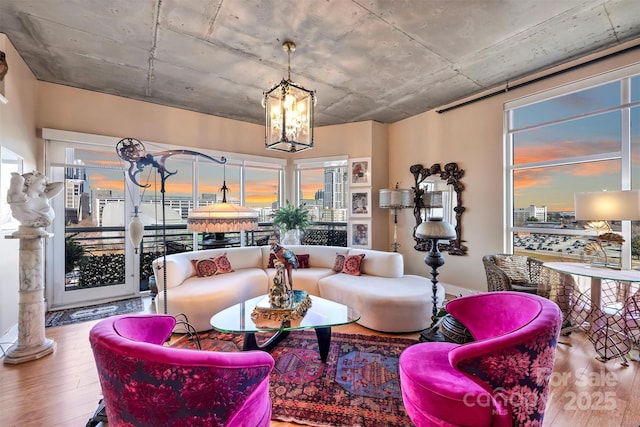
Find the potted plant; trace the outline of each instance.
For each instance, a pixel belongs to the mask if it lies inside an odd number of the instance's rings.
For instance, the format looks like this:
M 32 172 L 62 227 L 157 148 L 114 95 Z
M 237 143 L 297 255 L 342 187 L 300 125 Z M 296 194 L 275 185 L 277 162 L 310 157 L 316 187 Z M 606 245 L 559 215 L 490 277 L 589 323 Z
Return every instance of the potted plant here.
M 78 265 L 80 261 L 85 255 L 85 251 L 82 245 L 76 242 L 74 238 L 78 233 L 65 237 L 65 273 L 67 274 L 72 272 Z
M 296 207 L 287 200 L 285 206 L 276 211 L 273 221 L 274 225 L 280 229 L 281 234 L 285 235 L 284 239 L 282 239 L 282 244 L 300 244 L 300 234 L 309 224 L 308 211 L 304 209 L 305 204 Z

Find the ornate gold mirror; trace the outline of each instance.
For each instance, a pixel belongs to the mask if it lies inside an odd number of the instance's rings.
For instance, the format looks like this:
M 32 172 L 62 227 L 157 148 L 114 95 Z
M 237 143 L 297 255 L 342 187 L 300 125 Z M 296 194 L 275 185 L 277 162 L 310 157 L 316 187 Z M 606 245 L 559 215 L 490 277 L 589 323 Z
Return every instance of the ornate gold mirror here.
M 457 163 L 446 163 L 443 169 L 438 162 L 427 169 L 420 164 L 411 165 L 410 169 L 415 181 L 415 185 L 412 189 L 414 193 L 414 216 L 416 220 L 416 226 L 414 230 L 415 249 L 419 251 L 430 251 L 430 241 L 415 237 L 415 231 L 418 225 L 430 217 L 440 217 L 454 226 L 457 238 L 448 244 L 438 244 L 440 251 L 449 253 L 451 255 L 466 255 L 467 247 L 462 244 L 462 215 L 465 209 L 462 205 L 461 195 L 465 186 L 459 181 L 464 175 L 464 170 L 459 168 Z

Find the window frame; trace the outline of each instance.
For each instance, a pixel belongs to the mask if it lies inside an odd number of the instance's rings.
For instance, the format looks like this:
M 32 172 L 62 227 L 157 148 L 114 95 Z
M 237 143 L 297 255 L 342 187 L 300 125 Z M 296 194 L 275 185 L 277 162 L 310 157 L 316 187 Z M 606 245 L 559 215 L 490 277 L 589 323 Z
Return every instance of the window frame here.
M 505 253 L 513 253 L 515 234 L 521 232 L 564 235 L 589 235 L 585 230 L 533 227 L 514 227 L 514 176 L 516 171 L 537 168 L 559 166 L 609 160 L 621 160 L 620 190 L 632 190 L 632 168 L 631 149 L 632 145 L 631 124 L 631 109 L 640 105 L 640 101 L 631 102 L 631 80 L 640 74 L 640 64 L 635 64 L 530 95 L 509 101 L 504 104 L 503 117 L 503 137 L 504 191 L 503 204 L 505 232 L 503 245 Z M 604 152 L 599 154 L 558 159 L 514 165 L 514 135 L 520 132 L 581 118 L 586 118 L 612 111 L 621 111 L 620 151 Z M 621 97 L 619 105 L 589 112 L 538 123 L 517 128 L 511 126 L 514 110 L 523 107 L 579 92 L 616 81 L 621 81 Z M 621 233 L 628 243 L 623 245 L 621 257 L 623 268 L 631 268 L 631 221 L 622 221 Z M 640 183 L 636 183 L 636 189 L 640 189 Z

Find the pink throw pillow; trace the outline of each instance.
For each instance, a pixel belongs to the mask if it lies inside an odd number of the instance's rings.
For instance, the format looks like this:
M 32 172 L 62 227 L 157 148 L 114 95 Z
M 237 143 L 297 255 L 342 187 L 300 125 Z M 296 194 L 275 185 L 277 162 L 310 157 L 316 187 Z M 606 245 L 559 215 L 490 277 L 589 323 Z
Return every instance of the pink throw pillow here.
M 276 260 L 276 256 L 274 253 L 270 253 L 270 258 L 269 256 L 268 264 L 267 268 L 275 268 L 274 261 Z
M 234 271 L 227 257 L 227 253 L 224 253 L 216 257 L 212 260 L 215 264 L 217 269 L 215 273 L 217 275 L 222 274 L 229 273 Z
M 342 272 L 348 274 L 357 276 L 361 276 L 361 271 L 362 261 L 366 254 L 359 254 L 357 255 L 347 256 L 344 261 L 344 266 Z
M 309 254 L 297 254 L 296 256 L 298 263 L 298 268 L 310 268 L 309 261 Z
M 216 274 L 217 267 L 213 259 L 207 258 L 208 259 L 196 260 L 190 260 L 193 266 L 198 277 L 206 277 L 211 276 Z

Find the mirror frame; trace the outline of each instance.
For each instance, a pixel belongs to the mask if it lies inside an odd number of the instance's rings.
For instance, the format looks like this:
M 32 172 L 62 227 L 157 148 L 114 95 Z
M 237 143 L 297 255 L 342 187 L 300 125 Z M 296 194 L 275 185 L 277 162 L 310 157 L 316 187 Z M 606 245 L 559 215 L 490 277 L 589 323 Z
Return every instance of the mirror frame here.
M 462 192 L 465 186 L 459 181 L 464 175 L 465 171 L 459 168 L 456 162 L 452 162 L 444 165 L 443 169 L 439 163 L 433 164 L 430 168 L 425 168 L 420 164 L 411 165 L 410 169 L 415 181 L 415 185 L 412 189 L 414 193 L 414 216 L 416 220 L 416 225 L 413 231 L 414 240 L 417 242 L 413 249 L 420 251 L 431 251 L 431 246 L 430 241 L 416 237 L 415 232 L 422 220 L 421 212 L 425 208 L 422 199 L 424 192 L 420 185 L 426 179 L 431 176 L 439 175 L 440 179 L 446 181 L 447 185 L 451 185 L 456 195 L 456 206 L 452 207 L 455 214 L 456 222 L 455 228 L 456 234 L 456 239 L 449 242 L 448 244 L 444 243 L 438 244 L 438 248 L 443 252 L 446 252 L 450 255 L 466 255 L 468 248 L 463 244 L 462 235 L 462 215 L 466 209 L 462 204 Z

